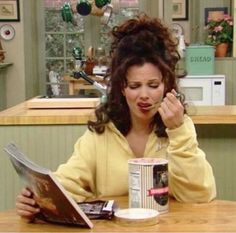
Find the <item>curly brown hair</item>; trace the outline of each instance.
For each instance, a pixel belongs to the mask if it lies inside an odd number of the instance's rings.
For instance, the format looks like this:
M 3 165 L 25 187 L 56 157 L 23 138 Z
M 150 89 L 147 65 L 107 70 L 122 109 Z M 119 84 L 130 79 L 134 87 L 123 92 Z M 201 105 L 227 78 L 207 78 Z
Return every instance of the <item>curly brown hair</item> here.
M 173 89 L 177 90 L 178 88 L 176 82 L 177 77 L 175 71 L 176 63 L 179 61 L 180 57 L 177 51 L 177 46 L 172 37 L 171 33 L 168 28 L 163 25 L 159 19 L 155 18 L 151 18 L 144 14 L 140 14 L 134 18 L 126 21 L 122 25 L 114 27 L 111 33 L 113 37 L 110 54 L 111 56 L 111 62 L 108 74 L 109 79 L 107 97 L 107 102 L 99 106 L 95 111 L 96 121 L 88 121 L 88 127 L 91 131 L 95 131 L 100 134 L 104 132 L 106 124 L 111 120 L 117 128 L 123 135 L 127 135 L 132 125 L 130 114 L 130 111 L 125 98 L 122 93 L 122 91 L 127 85 L 127 81 L 126 77 L 127 71 L 131 66 L 136 65 L 141 66 L 145 63 L 151 63 L 157 66 L 161 71 L 165 88 L 164 91 L 164 96 Z M 150 127 L 156 126 L 156 135 L 166 137 L 165 126 L 159 113 L 157 112 Z

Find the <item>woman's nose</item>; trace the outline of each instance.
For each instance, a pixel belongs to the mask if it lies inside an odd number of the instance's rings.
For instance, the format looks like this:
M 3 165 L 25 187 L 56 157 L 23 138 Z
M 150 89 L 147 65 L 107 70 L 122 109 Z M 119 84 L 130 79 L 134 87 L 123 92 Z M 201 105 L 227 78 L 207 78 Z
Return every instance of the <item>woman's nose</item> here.
M 149 97 L 147 89 L 144 87 L 143 86 L 140 90 L 140 98 L 144 99 L 148 99 Z

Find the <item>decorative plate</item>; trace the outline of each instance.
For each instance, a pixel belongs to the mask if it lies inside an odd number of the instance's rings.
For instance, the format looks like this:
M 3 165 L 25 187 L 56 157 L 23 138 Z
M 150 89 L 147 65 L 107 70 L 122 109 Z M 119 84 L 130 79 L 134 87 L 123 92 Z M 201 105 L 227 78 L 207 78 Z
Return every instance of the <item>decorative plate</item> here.
M 172 23 L 172 31 L 175 36 L 176 34 L 176 37 L 179 37 L 180 35 L 184 35 L 184 31 L 183 28 L 180 24 L 176 23 Z
M 14 38 L 15 34 L 15 29 L 13 28 L 14 27 L 8 24 L 4 24 L 6 25 L 1 26 L 0 31 L 0 35 L 2 39 L 7 40 L 12 40 Z

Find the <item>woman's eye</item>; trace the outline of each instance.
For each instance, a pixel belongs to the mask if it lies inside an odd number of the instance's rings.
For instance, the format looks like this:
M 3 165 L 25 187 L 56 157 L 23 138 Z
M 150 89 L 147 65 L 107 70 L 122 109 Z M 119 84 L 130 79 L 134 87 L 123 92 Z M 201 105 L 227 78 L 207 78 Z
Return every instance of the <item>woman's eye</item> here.
M 150 84 L 149 86 L 152 88 L 158 88 L 159 86 L 159 84 Z
M 138 84 L 133 83 L 135 84 L 128 84 L 128 87 L 131 89 L 136 89 L 140 87 L 141 86 L 143 85 L 141 84 L 136 83 Z M 159 87 L 160 84 L 158 83 L 151 83 L 146 85 L 151 88 L 155 88 L 154 89 Z
M 139 85 L 129 85 L 128 87 L 131 89 L 135 89 L 139 87 Z

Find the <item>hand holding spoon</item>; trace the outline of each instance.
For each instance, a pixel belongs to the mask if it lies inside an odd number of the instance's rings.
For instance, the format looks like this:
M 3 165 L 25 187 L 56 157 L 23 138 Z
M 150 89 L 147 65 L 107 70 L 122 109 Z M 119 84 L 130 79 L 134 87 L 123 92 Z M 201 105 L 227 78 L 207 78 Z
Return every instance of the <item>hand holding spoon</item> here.
M 150 110 L 154 108 L 158 105 L 159 106 L 161 104 L 162 100 L 158 100 L 160 101 L 155 102 L 150 106 L 145 109 Z M 176 98 L 180 100 L 181 98 L 181 94 L 179 93 L 175 93 L 177 94 L 174 94 Z

